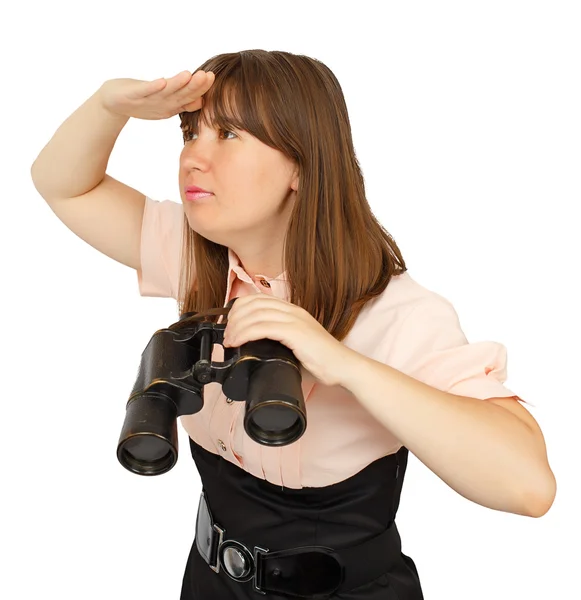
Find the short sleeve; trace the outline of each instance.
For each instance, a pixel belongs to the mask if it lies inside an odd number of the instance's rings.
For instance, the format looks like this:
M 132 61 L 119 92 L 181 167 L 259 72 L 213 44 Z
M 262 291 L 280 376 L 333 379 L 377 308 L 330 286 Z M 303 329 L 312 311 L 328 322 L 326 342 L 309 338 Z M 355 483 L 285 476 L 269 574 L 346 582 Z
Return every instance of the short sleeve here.
M 158 201 L 146 197 L 142 224 L 140 252 L 141 268 L 137 270 L 139 292 L 141 296 L 156 297 L 170 297 L 177 300 L 182 246 L 184 213 L 182 204 L 168 200 Z
M 456 310 L 448 300 L 438 294 L 424 300 L 406 316 L 398 337 L 399 370 L 412 377 L 435 388 L 457 395 L 481 399 L 500 397 L 512 397 L 525 402 L 511 390 L 503 385 L 507 378 L 507 350 L 503 344 L 493 341 L 484 341 L 469 343 L 461 327 Z

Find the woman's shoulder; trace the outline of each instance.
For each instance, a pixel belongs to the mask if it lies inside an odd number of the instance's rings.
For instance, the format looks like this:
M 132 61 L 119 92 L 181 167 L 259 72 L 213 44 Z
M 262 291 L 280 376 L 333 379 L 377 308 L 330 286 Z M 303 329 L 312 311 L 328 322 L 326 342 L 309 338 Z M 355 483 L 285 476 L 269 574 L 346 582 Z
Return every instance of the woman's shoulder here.
M 369 304 L 369 310 L 375 315 L 384 315 L 389 312 L 398 318 L 406 315 L 420 306 L 446 304 L 450 304 L 449 300 L 434 290 L 427 287 L 418 281 L 407 271 L 393 276 L 383 292 Z

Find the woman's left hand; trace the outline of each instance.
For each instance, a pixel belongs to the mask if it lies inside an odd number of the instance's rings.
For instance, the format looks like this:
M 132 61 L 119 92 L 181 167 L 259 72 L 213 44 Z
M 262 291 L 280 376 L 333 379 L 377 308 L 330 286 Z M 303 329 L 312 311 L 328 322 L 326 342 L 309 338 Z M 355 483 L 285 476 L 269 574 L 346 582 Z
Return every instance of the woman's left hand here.
M 239 347 L 247 342 L 266 338 L 277 341 L 288 347 L 307 370 L 324 385 L 341 385 L 353 356 L 353 351 L 337 340 L 313 317 L 301 307 L 276 297 L 258 293 L 237 298 L 228 314 L 224 343 L 224 347 Z

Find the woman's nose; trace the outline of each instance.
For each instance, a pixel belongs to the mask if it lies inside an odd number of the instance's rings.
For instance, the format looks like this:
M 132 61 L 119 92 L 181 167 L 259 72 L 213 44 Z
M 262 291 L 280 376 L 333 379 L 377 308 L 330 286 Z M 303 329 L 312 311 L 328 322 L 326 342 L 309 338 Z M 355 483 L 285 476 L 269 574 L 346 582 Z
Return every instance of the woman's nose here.
M 210 140 L 201 140 L 198 138 L 185 144 L 185 146 L 181 154 L 182 161 L 188 163 L 188 166 L 196 166 L 201 167 L 210 163 L 212 159 L 213 150 L 212 149 L 212 144 Z

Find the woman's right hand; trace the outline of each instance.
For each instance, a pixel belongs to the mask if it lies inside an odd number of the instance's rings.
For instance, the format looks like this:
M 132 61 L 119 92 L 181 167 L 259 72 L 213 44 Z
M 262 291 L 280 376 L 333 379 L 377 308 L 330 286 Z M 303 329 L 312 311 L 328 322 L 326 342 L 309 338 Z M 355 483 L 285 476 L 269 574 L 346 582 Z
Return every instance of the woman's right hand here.
M 184 71 L 169 79 L 162 78 L 152 81 L 145 81 L 127 78 L 113 79 L 106 81 L 99 90 L 103 104 L 109 111 L 119 115 L 147 120 L 155 120 L 166 119 L 185 111 L 191 112 L 201 109 L 202 105 L 201 97 L 211 86 L 214 81 L 215 75 L 212 71 L 205 72 L 201 70 L 192 75 L 189 71 Z

